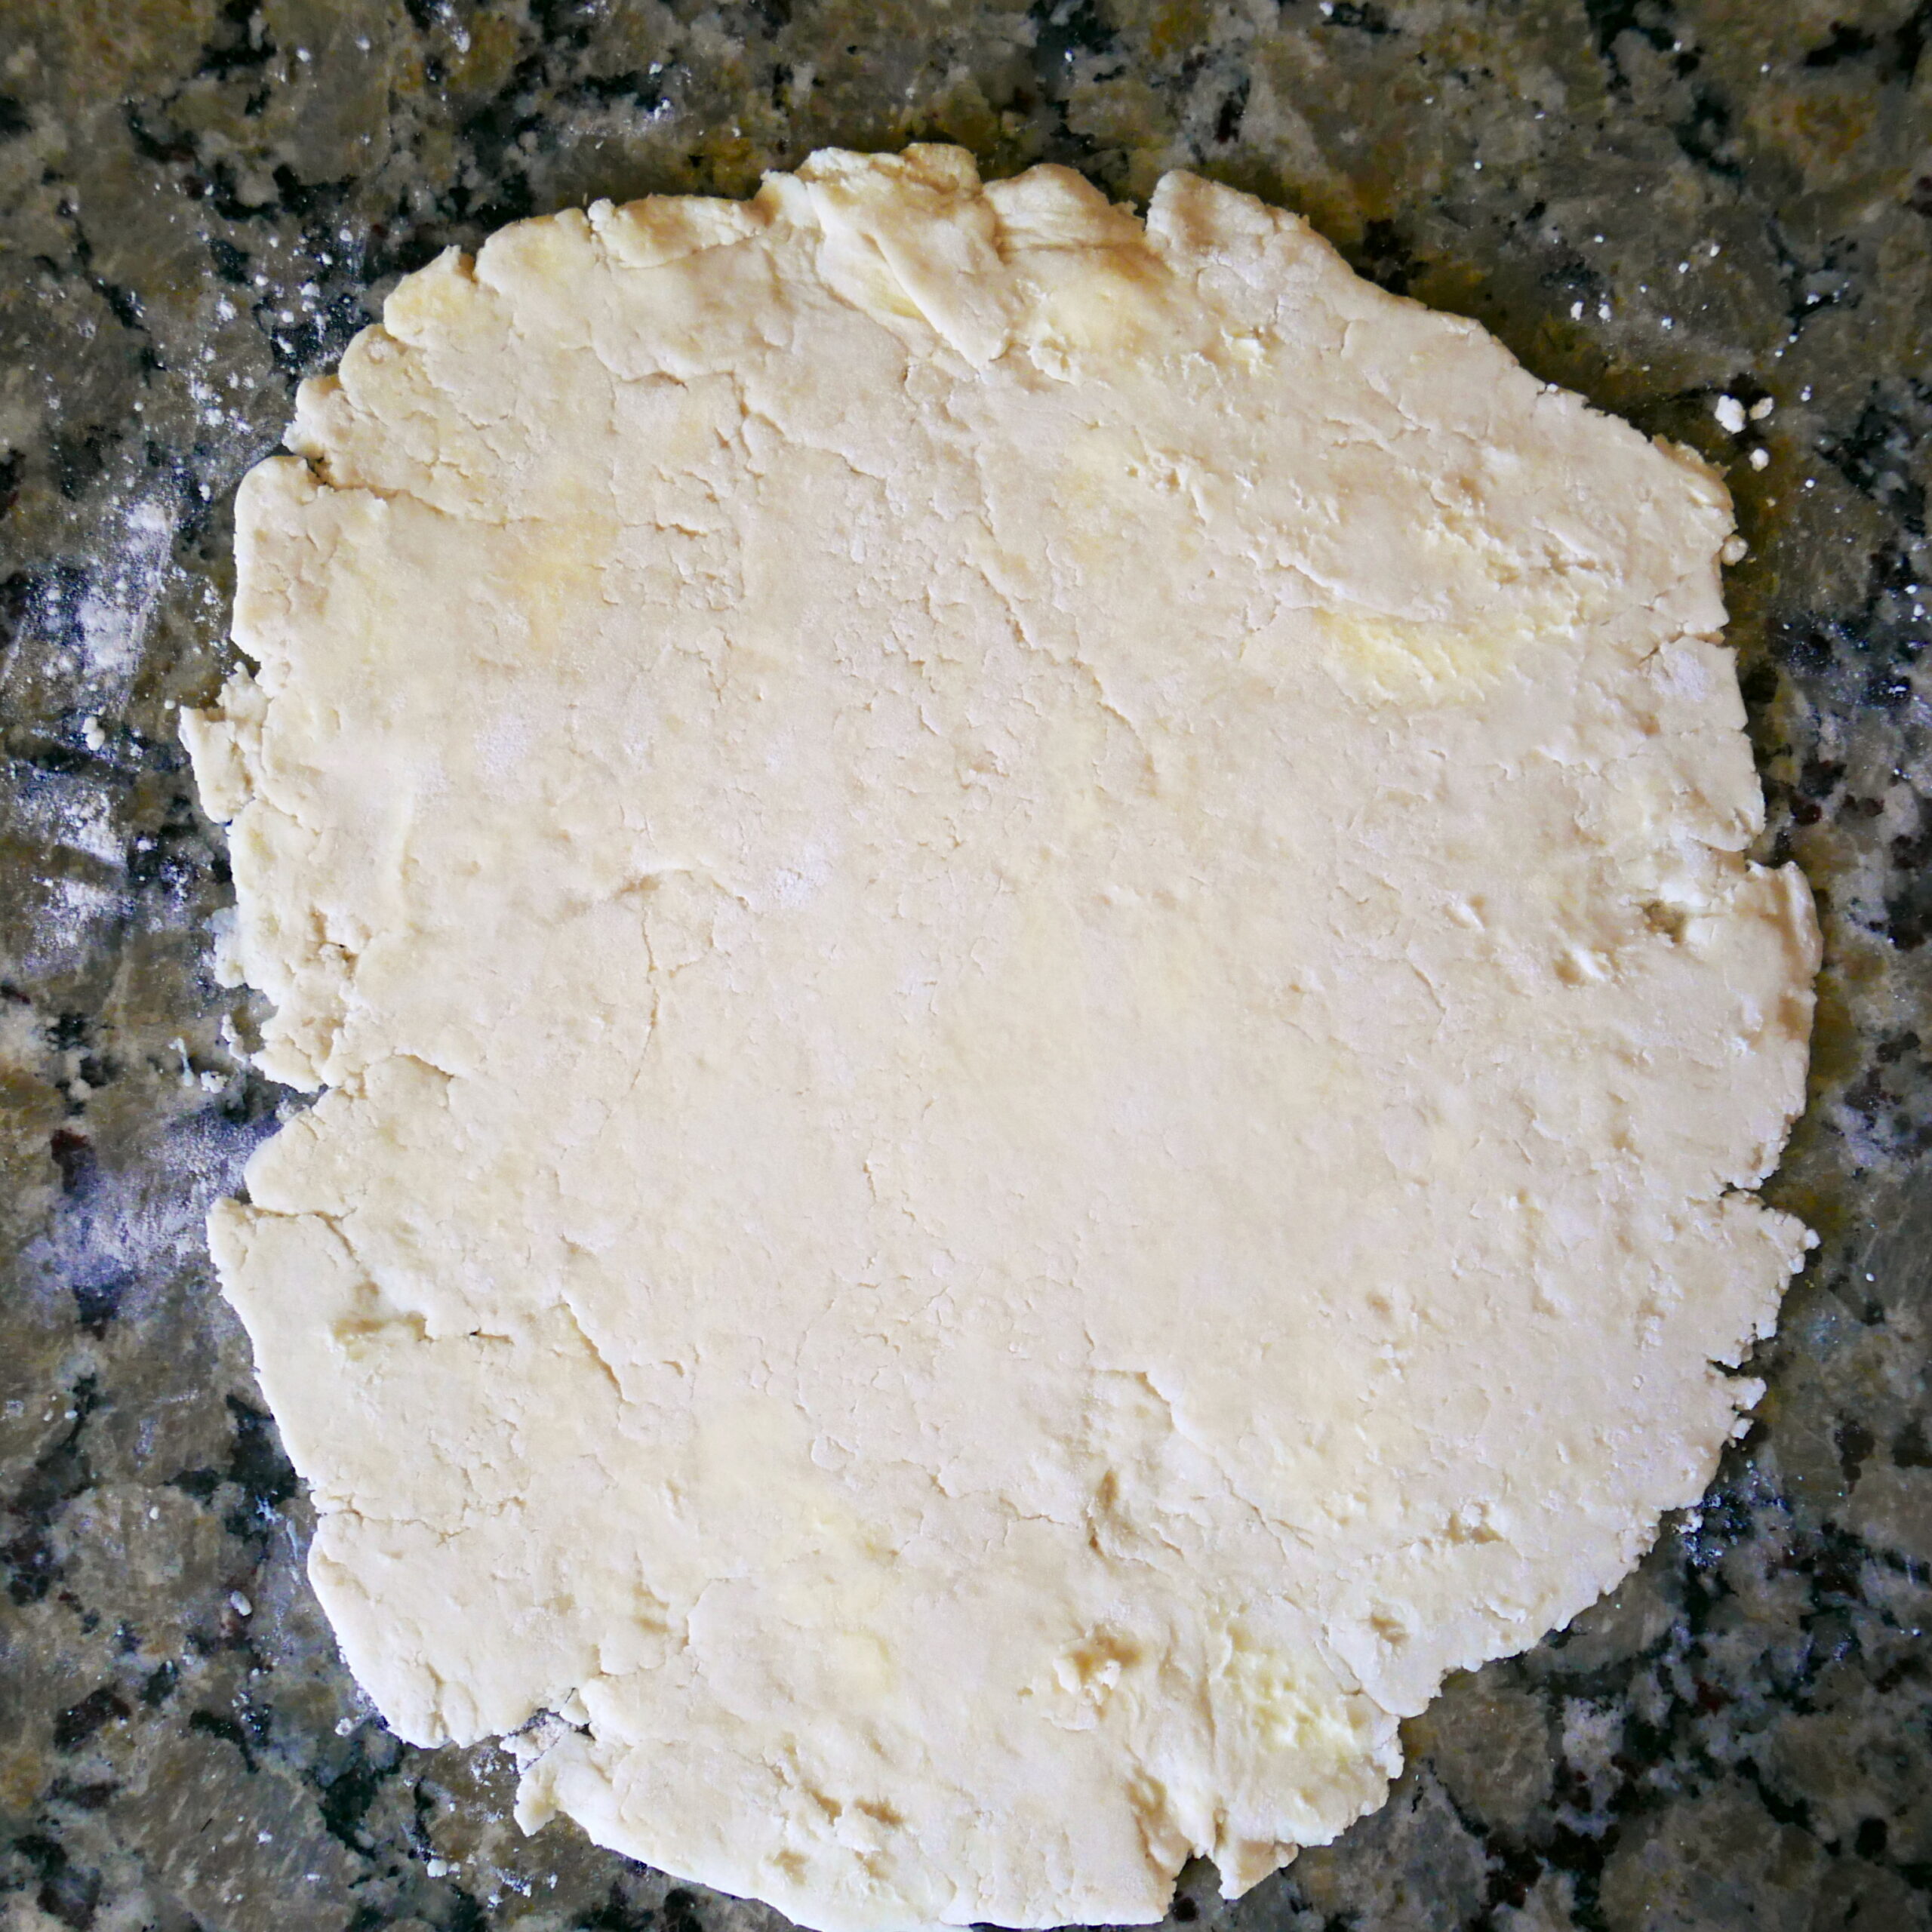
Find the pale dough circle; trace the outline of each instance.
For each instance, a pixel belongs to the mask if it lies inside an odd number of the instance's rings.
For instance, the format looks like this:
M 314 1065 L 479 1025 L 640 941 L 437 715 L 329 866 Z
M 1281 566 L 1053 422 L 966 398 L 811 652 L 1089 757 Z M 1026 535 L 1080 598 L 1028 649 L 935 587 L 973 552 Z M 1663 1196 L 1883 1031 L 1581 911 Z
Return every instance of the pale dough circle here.
M 567 1811 L 603 1844 L 829 1928 L 1151 1920 L 1195 1852 L 1236 1892 L 1377 1803 L 1398 1762 L 1397 1727 L 1453 1669 L 1524 1647 L 1623 1576 L 1669 1509 L 1697 1498 L 1758 1385 L 1726 1371 L 1770 1325 L 1805 1231 L 1753 1199 L 1800 1102 L 1817 940 L 1802 880 L 1746 861 L 1761 814 L 1718 591 L 1728 502 L 1704 466 L 1531 377 L 1483 331 L 1368 286 L 1298 219 L 1183 174 L 1162 181 L 1145 223 L 1058 168 L 983 187 L 963 152 L 927 146 L 892 158 L 823 153 L 746 204 L 666 198 L 523 223 L 405 279 L 241 492 L 235 637 L 254 663 L 188 731 L 205 799 L 232 827 L 237 968 L 275 1002 L 260 1065 L 326 1097 L 265 1146 L 211 1227 L 222 1278 L 319 1517 L 310 1571 L 355 1672 L 405 1737 L 468 1741 L 528 1725 L 520 1816 Z

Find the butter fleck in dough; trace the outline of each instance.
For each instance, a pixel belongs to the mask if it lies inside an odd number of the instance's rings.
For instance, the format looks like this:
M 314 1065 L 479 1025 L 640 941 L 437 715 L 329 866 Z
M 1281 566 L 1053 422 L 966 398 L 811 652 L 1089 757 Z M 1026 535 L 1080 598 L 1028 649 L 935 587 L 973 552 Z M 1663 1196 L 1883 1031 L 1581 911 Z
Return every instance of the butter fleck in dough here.
M 1182 173 L 1161 182 L 1145 223 L 1057 168 L 983 186 L 963 152 L 926 146 L 891 158 L 825 152 L 745 204 L 666 198 L 524 222 L 405 279 L 240 494 L 235 638 L 254 665 L 186 728 L 205 801 L 232 827 L 234 968 L 273 1001 L 260 1066 L 324 1097 L 266 1144 L 211 1225 L 220 1275 L 319 1518 L 310 1571 L 351 1665 L 396 1731 L 423 1744 L 526 1733 L 519 1817 L 568 1813 L 604 1844 L 829 1929 L 1154 1920 L 1191 1854 L 1211 1855 L 1232 1895 L 1378 1803 L 1398 1764 L 1398 1727 L 1452 1671 L 1525 1647 L 1623 1576 L 1669 1510 L 1698 1497 L 1760 1385 L 1727 1372 L 1770 1327 L 1807 1232 L 1754 1198 L 1800 1103 L 1817 940 L 1802 879 L 1744 857 L 1761 816 L 1718 589 L 1728 500 L 1701 463 L 1533 380 L 1484 331 L 1364 284 L 1300 220 Z

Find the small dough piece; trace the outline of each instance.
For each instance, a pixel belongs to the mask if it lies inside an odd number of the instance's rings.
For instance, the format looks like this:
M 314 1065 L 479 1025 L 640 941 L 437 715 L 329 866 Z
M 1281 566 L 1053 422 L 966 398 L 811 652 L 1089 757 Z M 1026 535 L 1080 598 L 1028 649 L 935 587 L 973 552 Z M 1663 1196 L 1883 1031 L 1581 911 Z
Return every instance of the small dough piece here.
M 259 1064 L 325 1097 L 265 1146 L 211 1228 L 222 1278 L 319 1518 L 310 1571 L 355 1674 L 405 1737 L 463 1743 L 527 1727 L 519 1817 L 567 1812 L 604 1844 L 829 1929 L 1152 1921 L 1194 1853 L 1235 1894 L 1379 1802 L 1398 1763 L 1398 1727 L 1452 1671 L 1525 1647 L 1611 1587 L 1706 1482 L 1760 1386 L 1730 1371 L 1771 1324 L 1807 1232 L 1753 1198 L 1801 1103 L 1817 939 L 1803 880 L 1744 857 L 1761 817 L 1718 588 L 1729 504 L 1709 469 L 1530 377 L 1482 330 L 1367 285 L 1298 218 L 1183 173 L 1161 182 L 1145 223 L 1058 168 L 983 186 L 963 152 L 918 146 L 895 158 L 823 152 L 745 205 L 665 198 L 526 221 L 405 278 L 240 492 L 235 638 L 255 665 L 186 728 L 207 803 L 232 826 L 238 968 L 275 1002 Z

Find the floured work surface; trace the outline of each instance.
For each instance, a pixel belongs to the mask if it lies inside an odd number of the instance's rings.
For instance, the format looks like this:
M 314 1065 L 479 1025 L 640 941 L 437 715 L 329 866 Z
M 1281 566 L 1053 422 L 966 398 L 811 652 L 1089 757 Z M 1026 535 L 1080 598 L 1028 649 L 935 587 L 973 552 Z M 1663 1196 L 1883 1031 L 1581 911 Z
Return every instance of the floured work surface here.
M 213 1238 L 287 1442 L 322 1512 L 310 1567 L 355 1673 L 406 1737 L 471 1740 L 528 1724 L 521 1816 L 564 1810 L 616 1848 L 829 1927 L 1151 1919 L 1192 1851 L 1238 1890 L 1377 1803 L 1398 1761 L 1396 1728 L 1451 1669 L 1522 1648 L 1598 1596 L 1705 1484 L 1758 1385 L 1725 1371 L 1770 1325 L 1804 1231 L 1752 1199 L 1800 1100 L 1816 938 L 1802 880 L 1744 860 L 1761 811 L 1718 589 L 1728 506 L 1709 472 L 1528 377 L 1483 332 L 1366 285 L 1298 220 L 1183 174 L 1163 182 L 1145 225 L 1057 169 L 984 188 L 955 149 L 820 156 L 746 205 L 666 199 L 523 223 L 407 279 L 242 493 L 236 638 L 255 664 L 189 732 L 205 799 L 232 824 L 238 968 L 274 1001 L 263 1067 L 328 1095 L 262 1150 Z

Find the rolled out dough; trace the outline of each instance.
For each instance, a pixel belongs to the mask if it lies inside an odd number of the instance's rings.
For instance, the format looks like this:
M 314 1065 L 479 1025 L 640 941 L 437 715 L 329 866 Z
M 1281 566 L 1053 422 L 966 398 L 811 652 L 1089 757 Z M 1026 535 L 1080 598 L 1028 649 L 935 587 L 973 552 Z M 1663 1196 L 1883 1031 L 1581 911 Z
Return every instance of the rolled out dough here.
M 232 828 L 237 968 L 274 1001 L 260 1066 L 325 1097 L 262 1148 L 211 1236 L 271 1402 L 320 1512 L 310 1571 L 349 1661 L 395 1730 L 423 1743 L 528 1731 L 518 1815 L 567 1812 L 605 1844 L 830 1929 L 1154 1919 L 1190 1854 L 1211 1855 L 1232 1894 L 1378 1803 L 1398 1761 L 1397 1728 L 1453 1669 L 1524 1647 L 1623 1575 L 1670 1509 L 1697 1498 L 1759 1385 L 1727 1371 L 1769 1327 L 1806 1232 L 1753 1198 L 1800 1102 L 1817 942 L 1801 877 L 1747 862 L 1761 813 L 1718 585 L 1728 503 L 1703 465 L 1531 377 L 1483 331 L 1365 285 L 1300 220 L 1183 174 L 1162 181 L 1145 223 L 1057 168 L 985 186 L 959 150 L 820 155 L 746 204 L 673 198 L 526 221 L 405 279 L 240 494 L 236 640 L 254 663 L 187 731 L 205 800 Z

